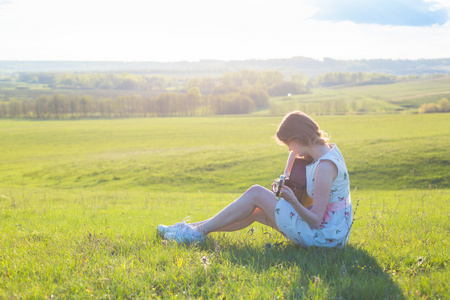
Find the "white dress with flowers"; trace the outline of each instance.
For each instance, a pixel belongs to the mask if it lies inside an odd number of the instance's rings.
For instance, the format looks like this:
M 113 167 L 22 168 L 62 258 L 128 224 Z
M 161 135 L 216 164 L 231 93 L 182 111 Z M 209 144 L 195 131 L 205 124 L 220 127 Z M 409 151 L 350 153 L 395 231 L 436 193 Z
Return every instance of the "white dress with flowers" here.
M 353 217 L 352 205 L 336 211 L 326 211 L 323 222 L 318 229 L 312 229 L 297 213 L 290 203 L 281 198 L 276 205 L 275 215 L 277 226 L 283 235 L 294 242 L 306 248 L 311 246 L 330 247 L 336 247 L 343 248 L 348 241 Z M 333 148 L 318 160 L 312 163 L 306 167 L 307 187 L 307 192 L 310 197 L 314 199 L 314 191 L 315 171 L 318 165 L 321 161 L 326 160 L 333 162 L 336 166 L 338 170 L 338 174 L 332 185 L 331 191 L 329 196 L 328 203 L 333 203 L 346 200 L 350 202 L 350 187 L 348 174 L 344 158 L 336 145 L 330 144 Z

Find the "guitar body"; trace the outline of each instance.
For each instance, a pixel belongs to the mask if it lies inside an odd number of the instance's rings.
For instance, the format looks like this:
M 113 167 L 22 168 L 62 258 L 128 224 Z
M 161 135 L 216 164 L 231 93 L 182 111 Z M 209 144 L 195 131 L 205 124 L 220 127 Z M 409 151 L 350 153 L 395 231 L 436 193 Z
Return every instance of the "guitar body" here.
M 308 207 L 313 204 L 313 199 L 309 197 L 306 191 L 306 166 L 310 164 L 312 160 L 304 158 L 296 158 L 292 167 L 289 178 L 286 179 L 285 184 L 292 189 L 295 195 L 299 201 L 303 206 Z

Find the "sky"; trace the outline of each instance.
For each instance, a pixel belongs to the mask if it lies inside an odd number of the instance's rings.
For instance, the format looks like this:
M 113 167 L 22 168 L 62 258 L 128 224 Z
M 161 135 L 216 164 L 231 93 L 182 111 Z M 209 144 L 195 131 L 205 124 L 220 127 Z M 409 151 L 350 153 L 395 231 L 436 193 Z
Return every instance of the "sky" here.
M 321 60 L 326 58 L 356 60 L 361 59 L 422 59 L 450 57 L 450 0 L 194 0 L 0 0 L 0 60 L 134 61 L 196 61 L 204 59 L 234 60 L 288 58 L 302 56 Z

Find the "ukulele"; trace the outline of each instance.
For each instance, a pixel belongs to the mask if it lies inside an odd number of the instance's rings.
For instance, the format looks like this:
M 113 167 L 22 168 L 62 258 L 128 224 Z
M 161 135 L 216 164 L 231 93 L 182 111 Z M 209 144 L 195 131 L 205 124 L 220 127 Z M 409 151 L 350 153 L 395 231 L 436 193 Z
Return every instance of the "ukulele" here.
M 301 158 L 295 158 L 289 177 L 285 179 L 284 184 L 290 188 L 291 188 L 298 200 L 304 207 L 310 207 L 313 203 L 313 199 L 308 196 L 306 189 L 306 166 L 310 164 L 313 160 L 305 158 Z

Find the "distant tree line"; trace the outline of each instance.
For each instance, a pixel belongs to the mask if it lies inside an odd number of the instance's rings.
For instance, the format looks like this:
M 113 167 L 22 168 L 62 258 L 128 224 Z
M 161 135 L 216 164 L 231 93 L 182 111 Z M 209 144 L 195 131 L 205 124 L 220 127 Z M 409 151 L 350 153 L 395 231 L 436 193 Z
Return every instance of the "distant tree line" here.
M 125 73 L 120 74 L 110 73 L 84 73 L 62 72 L 24 72 L 26 73 L 15 73 L 16 81 L 20 82 L 45 84 L 54 88 L 70 88 L 74 89 L 81 88 L 117 89 L 128 90 L 163 90 L 174 85 L 173 80 L 163 76 L 143 76 L 135 74 Z
M 195 86 L 199 87 L 204 94 L 220 94 L 225 91 L 234 92 L 238 89 L 253 86 L 264 87 L 271 96 L 278 96 L 290 93 L 295 94 L 308 92 L 313 85 L 320 86 L 329 86 L 345 84 L 383 84 L 392 83 L 403 80 L 410 80 L 419 79 L 418 75 L 399 76 L 381 73 L 349 72 L 330 72 L 319 75 L 312 79 L 300 74 L 293 74 L 288 82 L 284 80 L 284 75 L 278 71 L 268 71 L 260 72 L 248 70 L 238 72 L 226 73 L 219 78 L 206 77 L 190 79 L 186 84 L 187 88 Z M 2 81 L 11 81 L 28 83 L 43 84 L 53 88 L 85 89 L 87 88 L 133 90 L 156 90 L 179 89 L 182 84 L 174 79 L 164 76 L 148 76 L 126 73 L 97 73 L 51 72 L 21 72 L 2 79 Z
M 16 118 L 20 117 L 44 119 L 56 119 L 102 117 L 143 117 L 166 116 L 188 116 L 230 114 L 248 114 L 255 110 L 269 108 L 269 97 L 291 94 L 309 93 L 310 84 L 306 78 L 300 75 L 292 77 L 290 81 L 286 81 L 282 73 L 275 71 L 258 72 L 254 71 L 242 71 L 233 73 L 226 73 L 220 78 L 196 78 L 188 80 L 181 88 L 172 87 L 173 82 L 162 77 L 148 77 L 132 74 L 101 74 L 49 73 L 23 73 L 18 76 L 17 81 L 21 82 L 47 84 L 52 87 L 79 89 L 95 88 L 100 89 L 119 89 L 132 90 L 136 93 L 114 98 L 97 98 L 87 95 L 70 96 L 59 93 L 51 95 L 41 95 L 36 98 L 25 101 L 20 101 L 13 98 L 8 101 L 0 101 L 0 118 Z M 159 95 L 151 97 L 141 96 L 138 91 L 156 89 L 162 90 Z
M 315 82 L 317 85 L 326 86 L 330 86 L 348 84 L 357 84 L 361 85 L 374 84 L 386 84 L 393 83 L 399 81 L 410 80 L 414 80 L 420 77 L 416 75 L 398 76 L 390 74 L 376 73 L 369 73 L 359 72 L 355 73 L 345 72 L 330 72 L 317 76 Z
M 153 117 L 176 116 L 192 116 L 226 114 L 249 114 L 258 107 L 268 106 L 269 96 L 265 90 L 256 88 L 236 92 L 213 95 L 202 95 L 198 87 L 192 87 L 186 92 L 166 92 L 153 97 L 144 97 L 138 94 L 134 94 L 112 98 L 103 98 L 95 99 L 90 95 L 76 96 L 69 96 L 61 94 L 43 95 L 30 101 L 21 101 L 14 99 L 7 101 L 0 101 L 0 118 L 26 118 L 49 119 L 71 119 L 99 117 L 103 118 L 126 117 Z
M 105 89 L 138 90 L 166 90 L 170 89 L 179 90 L 188 89 L 192 87 L 198 87 L 203 94 L 216 94 L 233 93 L 243 89 L 247 89 L 253 87 L 264 89 L 272 96 L 276 96 L 285 95 L 289 93 L 294 94 L 309 92 L 310 85 L 307 78 L 301 75 L 292 75 L 292 81 L 285 81 L 282 73 L 278 71 L 268 71 L 260 72 L 248 70 L 244 71 L 229 73 L 225 73 L 222 77 L 218 78 L 207 77 L 203 78 L 195 78 L 188 80 L 184 87 L 181 83 L 164 76 L 145 76 L 136 74 L 124 73 L 120 74 L 110 73 L 84 73 L 62 72 L 32 72 L 16 73 L 10 76 L 9 80 L 18 82 L 44 84 L 54 88 L 84 89 L 89 88 Z M 300 76 L 301 80 L 297 80 Z
M 77 96 L 69 96 L 61 94 L 43 95 L 32 101 L 19 101 L 14 99 L 8 102 L 0 101 L 0 118 L 26 118 L 49 119 L 71 119 L 101 117 L 99 118 L 134 117 L 195 116 L 217 114 L 244 114 L 252 112 L 255 107 L 254 101 L 246 95 L 239 93 L 226 94 L 212 97 L 208 96 L 202 96 L 198 88 L 192 88 L 186 93 L 177 93 L 173 92 L 163 93 L 157 96 L 145 98 L 136 94 L 114 98 L 105 98 L 95 99 L 89 95 Z
M 0 118 L 27 118 L 50 119 L 85 118 L 99 117 L 103 118 L 126 117 L 190 116 L 232 114 L 247 114 L 256 110 L 267 109 L 274 114 L 281 114 L 295 104 L 290 102 L 269 106 L 269 98 L 309 93 L 314 86 L 329 86 L 351 84 L 361 85 L 366 84 L 384 84 L 398 81 L 418 79 L 415 75 L 403 77 L 378 73 L 367 73 L 333 72 L 320 75 L 313 79 L 301 74 L 292 74 L 288 81 L 280 71 L 259 71 L 244 70 L 246 71 L 224 73 L 220 78 L 205 77 L 181 80 L 159 76 L 149 76 L 126 73 L 84 73 L 62 72 L 24 72 L 1 77 L 2 82 L 21 82 L 33 84 L 43 84 L 59 90 L 53 94 L 40 95 L 33 92 L 30 97 L 20 100 L 10 97 L 0 101 Z M 320 114 L 342 114 L 351 112 L 360 113 L 369 112 L 370 102 L 355 103 L 337 99 L 323 102 L 301 104 L 299 109 Z M 89 89 L 102 90 L 121 90 L 130 91 L 128 95 L 117 96 L 118 92 L 107 92 L 111 97 L 89 95 Z M 423 112 L 441 111 L 446 104 L 426 104 L 418 111 Z M 156 96 L 149 96 L 142 91 L 155 91 Z M 62 93 L 66 89 L 71 91 L 67 95 Z M 16 86 L 16 89 L 29 87 Z

